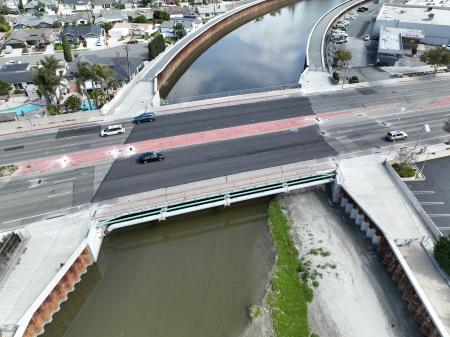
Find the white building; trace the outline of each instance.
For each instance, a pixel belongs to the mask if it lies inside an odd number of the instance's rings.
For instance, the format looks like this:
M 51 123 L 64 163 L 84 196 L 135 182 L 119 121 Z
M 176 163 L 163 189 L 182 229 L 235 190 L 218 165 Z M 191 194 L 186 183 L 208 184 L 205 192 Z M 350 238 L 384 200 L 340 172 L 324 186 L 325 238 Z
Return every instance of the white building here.
M 393 27 L 417 30 L 423 31 L 425 36 L 422 40 L 423 43 L 435 45 L 447 45 L 450 41 L 450 8 L 443 7 L 423 6 L 395 5 L 388 5 L 384 4 L 377 17 L 373 30 L 374 34 L 379 35 L 382 27 Z
M 404 54 L 404 50 L 407 49 L 412 50 L 417 48 L 417 44 L 424 38 L 424 32 L 421 30 L 406 29 L 402 28 L 382 27 L 380 30 L 377 59 L 381 62 L 387 65 L 394 65 L 397 60 Z
M 210 4 L 199 6 L 197 7 L 197 11 L 201 18 L 205 19 L 209 19 L 216 16 L 220 15 L 226 12 L 225 4 L 221 3 L 208 3 Z
M 125 37 L 137 37 L 135 38 L 143 37 L 146 35 L 150 35 L 158 30 L 151 24 L 127 23 L 116 23 L 113 27 L 109 32 L 110 38 L 118 40 Z

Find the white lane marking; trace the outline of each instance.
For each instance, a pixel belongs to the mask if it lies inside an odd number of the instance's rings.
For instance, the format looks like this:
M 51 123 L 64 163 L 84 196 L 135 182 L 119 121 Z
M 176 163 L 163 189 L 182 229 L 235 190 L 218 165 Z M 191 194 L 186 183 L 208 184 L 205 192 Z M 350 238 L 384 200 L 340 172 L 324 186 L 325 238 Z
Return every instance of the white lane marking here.
M 5 221 L 2 223 L 10 223 L 14 222 L 28 219 L 36 217 L 43 216 L 59 212 L 77 208 L 80 208 L 84 206 L 89 205 L 89 203 L 85 203 L 80 205 L 66 208 L 48 212 L 30 216 L 16 219 Z
M 47 198 L 51 198 L 60 196 L 65 195 L 71 193 L 73 193 L 73 191 L 68 191 L 66 192 L 61 193 L 50 195 L 48 195 Z
M 73 178 L 69 178 L 56 181 L 50 182 L 47 183 L 52 183 L 56 184 L 59 183 L 71 181 L 76 179 L 74 176 Z
M 443 202 L 438 201 L 434 202 L 433 201 L 429 202 L 418 202 L 422 205 L 442 205 L 445 203 Z
M 410 191 L 414 194 L 419 194 L 417 195 L 422 194 L 435 194 L 435 191 Z
M 430 217 L 450 217 L 450 214 L 429 214 Z

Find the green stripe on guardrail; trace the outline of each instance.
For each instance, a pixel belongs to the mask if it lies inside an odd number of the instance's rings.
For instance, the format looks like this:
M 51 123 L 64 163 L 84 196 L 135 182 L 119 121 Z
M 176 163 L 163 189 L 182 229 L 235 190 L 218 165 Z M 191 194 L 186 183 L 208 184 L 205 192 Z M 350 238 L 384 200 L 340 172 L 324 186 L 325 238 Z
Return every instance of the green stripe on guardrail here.
M 224 200 L 228 195 L 230 199 L 277 189 L 282 188 L 286 186 L 290 187 L 320 180 L 332 178 L 336 176 L 335 171 L 327 174 L 296 179 L 289 181 L 270 184 L 269 185 L 256 187 L 234 192 L 227 194 L 221 194 L 216 196 L 199 199 L 168 206 L 167 208 L 157 208 L 146 211 L 138 212 L 121 216 L 113 219 L 100 222 L 101 225 L 108 226 L 118 223 L 147 217 L 157 215 L 164 211 L 173 211 L 193 207 L 199 206 L 210 203 Z

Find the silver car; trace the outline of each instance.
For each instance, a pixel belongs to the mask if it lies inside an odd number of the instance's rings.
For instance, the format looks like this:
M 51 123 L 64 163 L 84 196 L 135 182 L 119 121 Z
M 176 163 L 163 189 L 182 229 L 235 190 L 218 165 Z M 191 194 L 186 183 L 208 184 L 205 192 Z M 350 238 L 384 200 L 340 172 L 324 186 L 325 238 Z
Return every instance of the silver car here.
M 407 139 L 408 136 L 406 132 L 396 130 L 398 131 L 391 131 L 386 134 L 385 139 L 389 141 L 394 141 L 403 140 Z

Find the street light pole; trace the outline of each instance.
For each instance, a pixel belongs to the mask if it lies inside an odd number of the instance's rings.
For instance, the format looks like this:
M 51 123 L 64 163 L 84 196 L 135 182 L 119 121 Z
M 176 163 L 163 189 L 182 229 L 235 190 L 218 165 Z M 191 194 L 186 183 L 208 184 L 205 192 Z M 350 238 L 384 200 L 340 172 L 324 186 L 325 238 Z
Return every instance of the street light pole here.
M 130 70 L 129 56 L 128 51 L 128 44 L 126 44 L 125 47 L 126 52 L 127 64 L 128 76 L 128 80 L 131 81 Z
M 396 132 L 398 132 L 400 128 L 401 121 L 400 117 L 400 113 L 397 113 L 398 122 L 397 125 Z M 390 156 L 395 143 L 395 139 L 397 138 L 394 137 L 390 148 L 388 156 Z M 407 108 L 401 107 L 401 112 L 404 112 L 406 109 Z
M 430 153 L 427 153 L 426 159 L 425 160 L 423 164 L 421 169 L 420 170 L 419 175 L 421 176 L 423 172 L 425 165 L 429 157 Z
M 426 133 L 430 132 L 430 128 L 428 124 L 424 124 L 419 134 L 416 142 L 414 148 L 413 152 L 415 153 L 417 147 L 422 135 L 423 131 L 427 132 Z

